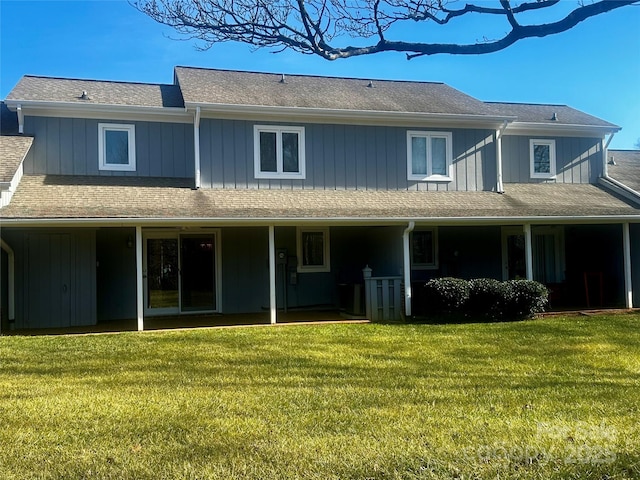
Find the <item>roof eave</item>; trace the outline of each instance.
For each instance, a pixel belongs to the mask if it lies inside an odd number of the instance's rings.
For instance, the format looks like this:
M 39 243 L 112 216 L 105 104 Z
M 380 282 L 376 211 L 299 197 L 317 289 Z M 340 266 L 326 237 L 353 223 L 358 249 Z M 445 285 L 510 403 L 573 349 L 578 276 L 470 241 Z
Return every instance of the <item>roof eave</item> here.
M 235 217 L 220 217 L 200 218 L 188 217 L 172 218 L 134 217 L 112 218 L 2 218 L 3 226 L 62 226 L 66 227 L 81 226 L 112 226 L 131 227 L 136 226 L 151 227 L 156 226 L 194 227 L 215 225 L 219 227 L 244 225 L 263 226 L 285 226 L 309 224 L 318 225 L 403 225 L 411 221 L 421 225 L 500 225 L 517 223 L 568 224 L 582 224 L 586 221 L 591 223 L 606 224 L 626 222 L 640 223 L 640 214 L 626 215 L 545 216 L 447 217 L 302 217 L 271 217 L 257 218 Z
M 227 104 L 195 102 L 184 102 L 187 110 L 193 110 L 200 106 L 203 116 L 211 116 L 227 118 L 265 117 L 282 118 L 294 120 L 317 122 L 330 120 L 339 123 L 378 124 L 384 122 L 393 124 L 400 123 L 415 123 L 480 124 L 499 126 L 505 122 L 512 122 L 516 120 L 516 116 L 503 116 L 476 114 L 459 114 L 412 112 L 400 112 L 369 110 L 335 109 L 324 108 Z
M 519 122 L 516 120 L 509 125 L 505 134 L 521 133 L 524 134 L 528 133 L 537 134 L 563 134 L 572 135 L 577 134 L 602 136 L 620 131 L 621 127 L 614 125 L 592 125 L 570 124 L 555 123 Z
M 93 118 L 101 118 L 106 116 L 119 115 L 129 115 L 134 116 L 139 115 L 155 117 L 160 117 L 187 120 L 192 121 L 192 116 L 185 107 L 141 106 L 143 105 L 122 105 L 91 103 L 64 102 L 24 100 L 9 99 L 4 101 L 10 111 L 16 111 L 19 105 L 23 111 L 27 110 L 30 115 L 73 116 L 77 116 Z

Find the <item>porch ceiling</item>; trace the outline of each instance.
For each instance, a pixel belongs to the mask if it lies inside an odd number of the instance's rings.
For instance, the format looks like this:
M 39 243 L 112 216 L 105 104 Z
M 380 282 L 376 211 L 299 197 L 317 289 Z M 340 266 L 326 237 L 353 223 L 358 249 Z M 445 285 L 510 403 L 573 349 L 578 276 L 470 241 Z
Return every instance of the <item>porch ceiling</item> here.
M 24 175 L 10 205 L 0 210 L 0 219 L 148 219 L 167 220 L 176 219 L 267 220 L 396 219 L 498 217 L 541 217 L 640 216 L 640 209 L 632 206 L 595 185 L 581 184 L 505 184 L 505 194 L 489 192 L 401 191 L 320 190 L 212 189 L 193 190 L 191 179 L 119 177 L 42 176 Z

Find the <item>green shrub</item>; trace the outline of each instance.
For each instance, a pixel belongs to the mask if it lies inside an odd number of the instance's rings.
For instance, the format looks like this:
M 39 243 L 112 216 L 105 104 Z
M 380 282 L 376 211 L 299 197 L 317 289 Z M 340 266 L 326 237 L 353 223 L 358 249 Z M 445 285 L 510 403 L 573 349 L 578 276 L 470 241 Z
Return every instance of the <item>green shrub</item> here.
M 426 306 L 427 313 L 431 315 L 453 314 L 462 313 L 469 297 L 469 282 L 462 279 L 446 277 L 429 280 L 425 286 Z
M 504 321 L 530 318 L 545 311 L 548 304 L 548 290 L 544 285 L 536 281 L 524 280 L 515 280 L 503 282 L 488 278 L 481 278 L 468 281 L 463 279 L 445 277 L 429 280 L 424 287 L 424 312 L 427 316 L 434 317 L 445 316 L 450 319 L 457 320 L 467 315 L 477 319 L 497 320 Z
M 530 318 L 545 311 L 548 305 L 548 289 L 542 284 L 536 281 L 530 280 L 513 280 L 505 282 L 505 308 L 504 315 L 511 319 L 515 319 Z
M 467 312 L 471 315 L 477 317 L 483 317 L 495 320 L 503 318 L 505 306 L 505 284 L 495 279 L 487 278 L 474 279 L 469 281 L 469 298 L 467 302 Z

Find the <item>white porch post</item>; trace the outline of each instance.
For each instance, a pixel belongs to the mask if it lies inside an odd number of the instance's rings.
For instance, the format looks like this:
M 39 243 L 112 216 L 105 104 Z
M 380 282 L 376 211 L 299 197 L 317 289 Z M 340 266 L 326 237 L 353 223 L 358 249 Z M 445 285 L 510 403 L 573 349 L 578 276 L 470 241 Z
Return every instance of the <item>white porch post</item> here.
M 136 279 L 137 301 L 137 325 L 138 331 L 144 331 L 144 310 L 143 287 L 143 251 L 142 226 L 136 226 Z
M 531 224 L 524 224 L 523 228 L 524 232 L 525 242 L 525 254 L 526 272 L 526 276 L 527 280 L 533 280 L 533 264 L 532 243 Z
M 273 225 L 270 225 L 268 233 L 269 237 L 269 268 L 270 310 L 270 323 L 275 325 L 277 318 L 276 291 L 276 270 L 275 247 L 275 230 Z
M 405 291 L 404 295 L 405 311 L 405 315 L 409 318 L 412 314 L 412 299 L 411 276 L 410 251 L 410 246 L 409 237 L 415 226 L 415 222 L 411 221 L 403 233 L 403 268 Z
M 629 222 L 622 223 L 623 231 L 623 244 L 624 268 L 625 303 L 626 308 L 633 308 L 633 290 L 632 281 L 631 260 L 630 237 L 630 233 Z

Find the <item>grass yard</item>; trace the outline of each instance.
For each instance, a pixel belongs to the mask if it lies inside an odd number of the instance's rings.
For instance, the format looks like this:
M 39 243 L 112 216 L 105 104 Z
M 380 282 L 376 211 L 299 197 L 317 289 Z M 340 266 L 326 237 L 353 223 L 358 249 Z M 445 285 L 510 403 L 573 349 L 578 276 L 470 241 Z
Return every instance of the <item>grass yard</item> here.
M 587 317 L 560 317 L 513 323 L 438 325 L 379 325 L 373 324 L 243 328 L 85 336 L 29 337 L 0 337 L 0 479 L 96 478 L 101 479 L 433 479 L 556 478 L 628 479 L 640 477 L 640 314 Z

